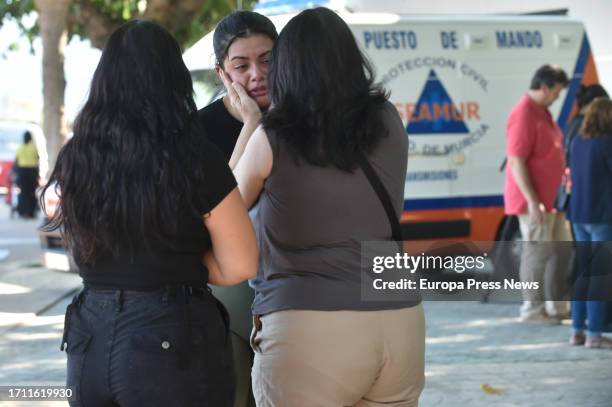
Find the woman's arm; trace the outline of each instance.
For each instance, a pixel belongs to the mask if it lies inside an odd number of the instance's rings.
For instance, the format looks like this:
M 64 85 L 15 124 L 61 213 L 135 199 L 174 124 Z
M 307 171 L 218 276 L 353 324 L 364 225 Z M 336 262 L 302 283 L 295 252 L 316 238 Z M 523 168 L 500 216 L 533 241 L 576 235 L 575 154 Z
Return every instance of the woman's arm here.
M 264 182 L 271 172 L 273 161 L 273 156 L 270 144 L 266 134 L 262 126 L 259 126 L 250 138 L 245 148 L 244 153 L 240 156 L 236 167 L 234 170 L 234 175 L 238 183 L 238 187 L 247 208 L 251 208 L 259 196 L 263 188 Z
M 243 153 L 250 138 L 254 131 L 259 125 L 262 115 L 257 103 L 251 98 L 240 84 L 232 82 L 228 74 L 221 70 L 218 73 L 227 91 L 227 96 L 230 106 L 229 108 L 237 114 L 243 123 L 243 125 L 232 154 L 229 161 L 229 165 L 232 170 L 236 167 L 239 159 Z
M 257 271 L 258 251 L 254 230 L 250 220 L 243 201 L 237 188 L 234 188 L 211 212 L 204 217 L 204 223 L 211 237 L 212 245 L 212 250 L 205 254 L 204 262 L 209 271 L 209 283 L 222 286 L 234 285 L 254 277 Z
M 233 171 L 237 165 L 240 158 L 244 152 L 245 148 L 252 135 L 259 125 L 260 118 L 255 120 L 251 119 L 247 119 L 244 123 L 234 148 L 233 152 L 229 161 L 229 166 Z

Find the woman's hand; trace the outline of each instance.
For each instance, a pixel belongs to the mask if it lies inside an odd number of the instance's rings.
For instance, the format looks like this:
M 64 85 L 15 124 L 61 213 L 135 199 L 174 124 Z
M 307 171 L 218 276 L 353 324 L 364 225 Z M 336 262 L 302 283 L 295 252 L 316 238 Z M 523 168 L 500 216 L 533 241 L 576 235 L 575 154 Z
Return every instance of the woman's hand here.
M 228 74 L 222 70 L 218 70 L 219 76 L 223 82 L 227 90 L 227 96 L 229 100 L 229 107 L 226 103 L 227 108 L 233 110 L 234 114 L 239 116 L 243 123 L 242 128 L 229 161 L 229 165 L 232 170 L 235 168 L 254 130 L 259 126 L 262 115 L 260 110 L 255 100 L 251 98 L 240 84 L 232 81 Z
M 220 69 L 219 75 L 226 89 L 230 104 L 234 110 L 240 117 L 243 123 L 254 124 L 259 122 L 262 116 L 260 109 L 254 99 L 249 96 L 244 88 L 241 84 L 232 81 L 228 74 L 224 71 Z

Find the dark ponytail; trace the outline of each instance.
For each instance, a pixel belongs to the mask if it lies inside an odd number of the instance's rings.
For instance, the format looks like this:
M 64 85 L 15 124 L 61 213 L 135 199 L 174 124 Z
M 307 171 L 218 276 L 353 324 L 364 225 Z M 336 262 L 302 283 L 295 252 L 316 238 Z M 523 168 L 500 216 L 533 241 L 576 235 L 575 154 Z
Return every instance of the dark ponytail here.
M 590 104 L 595 98 L 602 97 L 608 97 L 608 93 L 606 91 L 601 85 L 598 84 L 588 85 L 589 86 L 581 85 L 576 93 L 576 99 L 579 110 Z
M 60 207 L 45 229 L 60 228 L 78 264 L 91 265 L 104 256 L 131 255 L 141 247 L 155 247 L 158 242 L 168 242 L 178 228 L 176 211 L 185 209 L 198 221 L 205 175 L 201 164 L 203 143 L 195 118 L 196 112 L 191 77 L 183 62 L 180 46 L 170 33 L 159 25 L 145 21 L 131 21 L 116 30 L 109 39 L 93 77 L 88 99 L 75 121 L 74 136 L 61 150 L 45 190 L 59 186 Z
M 261 34 L 267 36 L 274 41 L 276 41 L 278 34 L 274 25 L 268 18 L 258 13 L 250 11 L 236 11 L 225 17 L 216 27 L 213 37 L 213 45 L 217 64 L 222 66 L 228 50 L 232 43 L 238 38 L 244 38 L 256 34 Z

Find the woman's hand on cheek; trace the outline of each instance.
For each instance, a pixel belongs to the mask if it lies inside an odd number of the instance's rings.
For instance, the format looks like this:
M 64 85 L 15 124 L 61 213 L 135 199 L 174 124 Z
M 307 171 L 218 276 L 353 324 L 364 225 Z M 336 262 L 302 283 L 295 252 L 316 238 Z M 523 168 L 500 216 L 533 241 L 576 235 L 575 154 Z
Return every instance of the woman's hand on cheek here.
M 244 88 L 241 84 L 235 82 L 231 84 L 237 97 L 237 102 L 232 101 L 232 102 L 239 112 L 242 118 L 244 123 L 251 122 L 259 122 L 262 116 L 261 111 L 255 100 L 249 96 Z
M 230 102 L 232 106 L 238 113 L 244 123 L 250 122 L 253 123 L 258 122 L 261 118 L 261 112 L 255 100 L 249 96 L 243 86 L 236 82 L 233 82 L 227 73 L 221 70 L 220 76 L 227 91 Z

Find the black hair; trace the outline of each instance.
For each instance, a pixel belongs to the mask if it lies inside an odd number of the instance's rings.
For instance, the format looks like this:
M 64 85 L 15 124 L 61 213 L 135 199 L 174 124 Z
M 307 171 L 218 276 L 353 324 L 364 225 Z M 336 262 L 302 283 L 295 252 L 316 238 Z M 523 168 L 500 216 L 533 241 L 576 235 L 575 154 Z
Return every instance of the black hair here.
M 30 131 L 25 131 L 23 134 L 23 143 L 25 144 L 29 143 L 32 139 L 32 133 L 31 135 Z
M 94 264 L 100 256 L 111 254 L 132 256 L 137 248 L 150 247 L 160 242 L 169 242 L 178 227 L 176 211 L 185 208 L 195 217 L 200 217 L 196 208 L 201 207 L 197 199 L 204 177 L 201 161 L 202 136 L 197 130 L 196 110 L 191 77 L 183 62 L 181 49 L 170 33 L 153 22 L 134 20 L 123 25 L 110 36 L 93 77 L 88 98 L 74 124 L 74 135 L 61 150 L 45 190 L 59 186 L 60 207 L 45 229 L 61 228 L 78 264 Z
M 535 73 L 531 81 L 530 88 L 532 90 L 536 90 L 540 89 L 544 86 L 551 88 L 560 83 L 564 88 L 569 84 L 569 80 L 566 72 L 562 69 L 560 67 L 546 64 L 540 67 Z
M 303 11 L 291 20 L 282 31 L 273 49 L 268 73 L 268 88 L 273 106 L 263 118 L 264 129 L 273 131 L 286 141 L 295 159 L 303 158 L 311 164 L 321 166 L 332 165 L 349 172 L 356 167 L 358 155 L 370 153 L 381 138 L 386 136 L 385 127 L 381 120 L 380 107 L 386 100 L 386 95 L 380 86 L 374 84 L 373 71 L 368 61 L 361 52 L 349 27 L 335 12 L 322 7 Z
M 275 42 L 278 37 L 278 33 L 273 23 L 266 17 L 258 13 L 250 11 L 235 11 L 224 18 L 220 21 L 215 30 L 213 36 L 213 46 L 217 65 L 222 66 L 229 48 L 237 38 L 245 38 L 255 34 L 259 34 L 266 35 Z
M 576 101 L 579 110 L 590 104 L 595 98 L 602 97 L 609 98 L 608 94 L 602 86 L 598 84 L 587 85 L 589 86 L 580 85 L 580 86 L 576 93 Z

